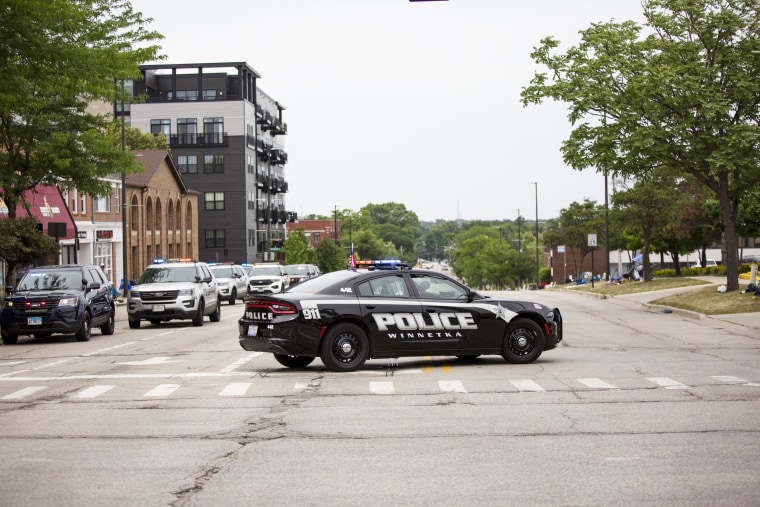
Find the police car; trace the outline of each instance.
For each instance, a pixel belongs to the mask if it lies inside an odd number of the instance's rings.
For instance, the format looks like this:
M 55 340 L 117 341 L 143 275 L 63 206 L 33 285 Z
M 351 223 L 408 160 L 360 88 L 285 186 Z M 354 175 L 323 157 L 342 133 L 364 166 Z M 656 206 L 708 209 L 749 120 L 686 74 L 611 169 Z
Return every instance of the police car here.
M 293 368 L 306 367 L 318 356 L 328 370 L 339 372 L 357 371 L 368 359 L 434 355 L 472 358 L 489 354 L 501 355 L 510 363 L 530 363 L 539 358 L 543 351 L 553 349 L 561 342 L 563 329 L 560 311 L 537 303 L 494 299 L 483 296 L 443 274 L 426 270 L 412 270 L 396 268 L 336 271 L 303 282 L 280 294 L 251 296 L 246 300 L 245 313 L 239 321 L 239 343 L 244 350 L 272 353 L 280 364 Z

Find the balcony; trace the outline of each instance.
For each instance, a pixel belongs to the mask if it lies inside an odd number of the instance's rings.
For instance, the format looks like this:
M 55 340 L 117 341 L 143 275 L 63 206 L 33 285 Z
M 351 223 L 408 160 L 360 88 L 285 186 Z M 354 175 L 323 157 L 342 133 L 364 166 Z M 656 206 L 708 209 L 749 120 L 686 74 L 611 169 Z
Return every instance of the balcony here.
M 228 146 L 228 137 L 226 132 L 224 133 L 206 133 L 198 134 L 194 133 L 178 134 L 174 134 L 170 136 L 169 143 L 170 147 L 197 146 Z

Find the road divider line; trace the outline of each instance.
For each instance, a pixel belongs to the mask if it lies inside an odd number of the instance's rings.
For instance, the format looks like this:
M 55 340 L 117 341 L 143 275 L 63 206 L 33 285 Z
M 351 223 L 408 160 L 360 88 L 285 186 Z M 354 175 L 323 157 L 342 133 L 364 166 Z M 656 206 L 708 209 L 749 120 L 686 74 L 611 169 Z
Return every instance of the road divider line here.
M 5 400 L 11 400 L 22 399 L 26 397 L 47 389 L 47 386 L 30 386 L 14 392 L 4 396 L 0 399 Z
M 116 386 L 110 385 L 97 385 L 85 389 L 76 394 L 71 397 L 80 399 L 84 398 L 88 399 L 97 397 L 109 391 Z
M 224 387 L 220 393 L 221 396 L 244 396 L 249 388 L 252 386 L 252 383 L 230 383 Z
M 530 379 L 515 379 L 510 381 L 512 385 L 522 392 L 545 392 L 546 390 L 534 381 Z
M 130 341 L 132 342 L 127 342 L 122 344 L 106 348 L 97 350 L 86 354 L 82 354 L 82 357 L 89 357 L 94 355 L 103 353 L 107 352 L 127 346 L 137 343 L 136 341 Z
M 369 390 L 371 394 L 376 394 L 383 395 L 392 394 L 395 392 L 394 385 L 392 381 L 371 381 L 369 384 Z
M 160 384 L 143 395 L 145 397 L 166 397 L 170 395 L 182 385 L 179 384 Z

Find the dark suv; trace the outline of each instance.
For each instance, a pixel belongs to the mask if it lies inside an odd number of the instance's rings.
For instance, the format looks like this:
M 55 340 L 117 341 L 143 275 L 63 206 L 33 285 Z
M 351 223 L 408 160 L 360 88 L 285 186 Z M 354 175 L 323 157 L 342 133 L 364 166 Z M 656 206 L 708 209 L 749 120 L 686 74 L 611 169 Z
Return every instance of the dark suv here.
M 19 335 L 32 335 L 37 338 L 45 337 L 54 333 L 75 334 L 77 341 L 89 341 L 93 327 L 100 327 L 102 335 L 113 335 L 115 327 L 115 310 L 111 286 L 101 268 L 95 265 L 59 265 L 35 267 L 26 272 L 13 290 L 9 290 L 0 313 L 0 327 L 3 343 L 8 345 L 17 343 Z

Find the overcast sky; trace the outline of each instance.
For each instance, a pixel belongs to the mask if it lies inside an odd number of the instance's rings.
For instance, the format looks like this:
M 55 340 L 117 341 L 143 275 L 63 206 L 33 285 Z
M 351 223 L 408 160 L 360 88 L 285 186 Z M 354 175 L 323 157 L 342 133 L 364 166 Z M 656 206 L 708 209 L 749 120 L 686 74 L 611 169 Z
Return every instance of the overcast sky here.
M 633 20 L 643 22 L 640 0 L 456 0 L 425 2 L 394 0 L 195 0 L 172 1 L 132 0 L 133 8 L 154 19 L 152 28 L 163 34 L 164 63 L 246 62 L 262 76 L 257 86 L 287 108 L 282 119 L 289 125 L 284 147 L 289 156 L 284 175 L 289 183 L 286 207 L 302 216 L 313 214 L 331 215 L 335 208 L 357 210 L 370 203 L 400 202 L 426 222 L 438 219 L 493 220 L 535 216 L 537 181 L 539 218 L 553 218 L 573 201 L 604 200 L 604 177 L 591 169 L 579 173 L 564 165 L 559 148 L 570 132 L 566 105 L 551 102 L 523 108 L 519 95 L 537 69 L 529 55 L 543 37 L 551 35 L 560 40 L 564 49 L 579 42 L 578 32 L 597 22 Z

